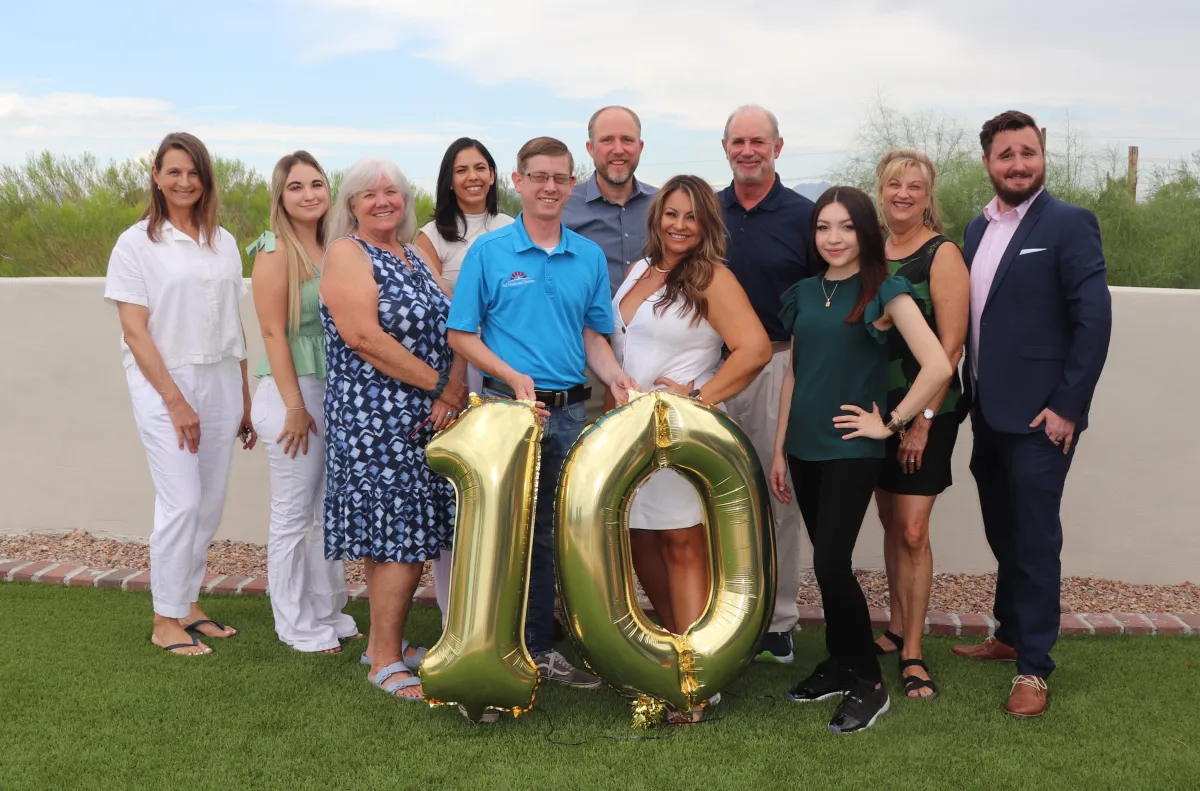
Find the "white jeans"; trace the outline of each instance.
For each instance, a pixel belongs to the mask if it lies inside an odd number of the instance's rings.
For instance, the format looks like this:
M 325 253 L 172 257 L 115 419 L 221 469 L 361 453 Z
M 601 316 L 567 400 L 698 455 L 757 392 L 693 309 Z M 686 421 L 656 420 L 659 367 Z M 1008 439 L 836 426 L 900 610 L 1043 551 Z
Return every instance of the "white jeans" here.
M 725 403 L 728 414 L 737 422 L 750 439 L 760 460 L 765 474 L 769 475 L 772 464 L 782 385 L 788 368 L 790 352 L 785 349 L 774 354 L 770 362 L 748 387 Z M 769 632 L 791 632 L 798 620 L 797 600 L 801 576 L 801 554 L 803 538 L 802 519 L 795 499 L 786 505 L 769 494 L 776 541 L 777 589 L 773 615 Z M 789 472 L 786 484 L 794 490 Z
M 309 433 L 307 454 L 299 451 L 293 459 L 277 441 L 288 413 L 273 376 L 262 377 L 256 390 L 252 406 L 252 420 L 261 440 L 265 443 L 270 467 L 271 513 L 268 540 L 268 581 L 276 631 L 279 639 L 298 651 L 315 652 L 337 647 L 340 639 L 354 636 L 358 630 L 352 617 L 341 612 L 348 602 L 344 562 L 325 560 L 322 511 L 325 482 L 324 423 L 323 414 L 325 383 L 310 374 L 298 378 L 304 404 L 315 422 L 318 434 Z
M 227 358 L 218 363 L 181 366 L 170 371 L 170 375 L 199 418 L 201 439 L 195 455 L 185 446 L 181 449 L 164 400 L 135 365 L 125 369 L 135 420 L 145 449 L 156 494 L 153 532 L 150 539 L 151 590 L 155 614 L 181 619 L 189 615 L 191 604 L 197 601 L 206 570 L 208 549 L 221 520 L 229 472 L 237 432 L 243 414 L 242 381 L 239 359 Z

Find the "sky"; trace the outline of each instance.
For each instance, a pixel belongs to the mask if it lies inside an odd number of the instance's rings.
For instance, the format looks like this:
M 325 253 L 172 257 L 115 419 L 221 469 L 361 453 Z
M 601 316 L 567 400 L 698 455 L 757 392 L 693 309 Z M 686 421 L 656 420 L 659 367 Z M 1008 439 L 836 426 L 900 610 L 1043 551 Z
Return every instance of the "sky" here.
M 963 124 L 973 140 L 982 121 L 1006 109 L 1024 109 L 1046 127 L 1052 153 L 1070 129 L 1090 151 L 1139 145 L 1143 169 L 1200 151 L 1200 57 L 1200 4 L 1187 0 L 1009 0 L 1003 4 L 937 0 L 660 0 L 607 4 L 560 0 L 422 0 L 211 0 L 201 5 L 135 1 L 7 0 L 0 4 L 0 164 L 17 164 L 35 152 L 92 153 L 104 161 L 148 154 L 169 131 L 192 131 L 217 155 L 240 158 L 266 175 L 280 155 L 305 147 L 329 169 L 347 167 L 362 156 L 390 156 L 414 183 L 431 189 L 446 145 L 462 134 L 480 139 L 490 148 L 502 172 L 510 172 L 520 144 L 537 135 L 557 136 L 583 159 L 587 119 L 596 108 L 613 103 L 629 105 L 642 117 L 645 148 L 637 176 L 653 184 L 687 171 L 721 184 L 730 178 L 719 140 L 727 115 L 740 104 L 762 103 L 778 115 L 785 147 L 777 170 L 788 183 L 819 180 L 856 148 L 858 131 L 880 99 L 902 114 L 927 113 Z

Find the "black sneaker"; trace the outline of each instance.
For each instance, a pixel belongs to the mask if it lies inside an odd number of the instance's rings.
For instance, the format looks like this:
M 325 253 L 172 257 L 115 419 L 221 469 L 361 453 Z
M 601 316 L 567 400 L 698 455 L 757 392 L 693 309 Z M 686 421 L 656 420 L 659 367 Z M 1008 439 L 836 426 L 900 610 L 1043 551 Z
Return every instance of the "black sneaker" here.
M 890 702 L 886 684 L 856 679 L 847 692 L 829 724 L 830 730 L 835 733 L 847 733 L 864 730 L 874 724 L 878 718 L 889 710 Z
M 786 695 L 787 699 L 793 702 L 803 703 L 819 701 L 844 695 L 847 691 L 846 674 L 827 660 L 818 665 L 812 674 L 794 686 Z
M 788 632 L 769 632 L 764 636 L 759 652 L 755 658 L 757 662 L 791 664 L 794 659 L 792 633 Z

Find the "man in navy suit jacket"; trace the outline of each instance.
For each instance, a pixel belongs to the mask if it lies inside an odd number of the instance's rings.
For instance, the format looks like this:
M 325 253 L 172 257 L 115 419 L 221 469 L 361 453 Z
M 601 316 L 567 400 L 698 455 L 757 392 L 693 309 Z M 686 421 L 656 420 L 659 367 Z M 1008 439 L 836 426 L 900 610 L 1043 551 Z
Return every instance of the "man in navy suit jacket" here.
M 1046 710 L 1047 680 L 1055 666 L 1049 654 L 1059 633 L 1062 529 L 1059 509 L 1065 481 L 1107 355 L 1111 330 L 1111 303 L 1098 223 L 1092 212 L 1052 197 L 1044 188 L 1045 163 L 1044 142 L 1032 117 L 1010 110 L 985 123 L 980 134 L 984 161 L 997 196 L 966 228 L 964 249 L 971 276 L 971 319 L 967 340 L 964 394 L 971 406 L 974 445 L 970 467 L 977 483 L 986 537 L 999 565 L 994 605 L 995 635 L 980 645 L 955 646 L 954 653 L 981 660 L 1017 661 L 1018 671 L 1006 709 L 1012 716 L 1037 717 Z

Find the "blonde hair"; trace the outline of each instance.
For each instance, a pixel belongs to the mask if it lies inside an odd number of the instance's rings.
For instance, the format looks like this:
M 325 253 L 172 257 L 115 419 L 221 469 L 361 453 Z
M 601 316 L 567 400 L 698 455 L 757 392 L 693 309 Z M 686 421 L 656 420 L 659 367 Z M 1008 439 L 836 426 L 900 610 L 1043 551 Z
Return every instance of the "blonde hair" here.
M 298 237 L 283 203 L 283 195 L 291 170 L 297 165 L 302 164 L 310 166 L 318 172 L 328 188 L 328 177 L 314 157 L 306 151 L 299 150 L 280 158 L 273 171 L 271 182 L 271 196 L 270 229 L 283 247 L 287 277 L 287 324 L 289 333 L 294 333 L 298 330 L 301 318 L 301 287 L 303 282 L 316 276 L 317 268 Z M 323 248 L 325 241 L 325 214 L 317 222 L 317 241 Z
M 329 244 L 348 235 L 355 229 L 357 222 L 353 212 L 353 202 L 355 193 L 374 186 L 382 176 L 399 189 L 404 201 L 403 218 L 397 229 L 396 241 L 405 244 L 412 242 L 417 230 L 412 189 L 404 174 L 393 161 L 385 158 L 364 158 L 355 163 L 341 179 L 336 197 L 330 211 L 326 231 Z
M 882 199 L 882 192 L 888 181 L 899 177 L 909 166 L 916 166 L 923 174 L 927 183 L 930 202 L 924 217 L 925 224 L 934 231 L 940 234 L 943 230 L 942 216 L 935 192 L 936 180 L 936 167 L 931 159 L 924 154 L 913 149 L 894 149 L 883 155 L 876 168 L 875 198 L 880 221 L 884 228 L 888 227 Z

